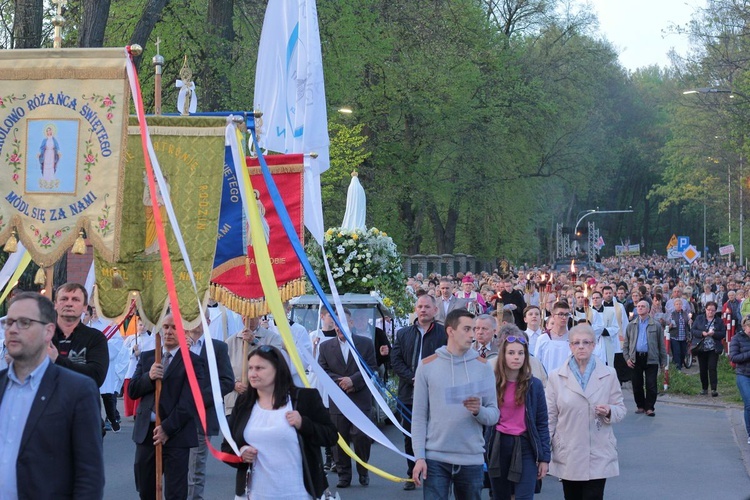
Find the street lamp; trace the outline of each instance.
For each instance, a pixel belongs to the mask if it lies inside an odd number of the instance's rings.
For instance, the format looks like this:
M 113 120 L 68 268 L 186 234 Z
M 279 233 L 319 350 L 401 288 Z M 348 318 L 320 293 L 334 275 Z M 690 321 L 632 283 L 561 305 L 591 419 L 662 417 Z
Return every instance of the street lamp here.
M 585 218 L 590 215 L 597 214 L 604 214 L 627 213 L 633 213 L 631 206 L 626 210 L 606 210 L 602 211 L 597 208 L 595 209 L 590 209 L 578 213 L 584 213 L 577 221 L 574 228 L 574 235 L 578 237 L 578 227 L 581 221 Z M 578 247 L 579 247 L 577 239 L 576 240 L 576 255 L 578 252 Z

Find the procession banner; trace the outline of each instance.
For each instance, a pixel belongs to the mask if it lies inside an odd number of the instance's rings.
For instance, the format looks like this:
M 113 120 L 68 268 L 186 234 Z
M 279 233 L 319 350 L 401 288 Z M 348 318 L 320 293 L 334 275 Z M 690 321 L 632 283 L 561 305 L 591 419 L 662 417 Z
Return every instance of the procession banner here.
M 211 297 L 239 314 L 254 317 L 267 313 L 268 309 L 259 276 L 256 258 L 248 224 L 244 214 L 238 188 L 239 181 L 231 168 L 225 165 L 221 212 L 219 218 L 216 254 L 211 279 Z M 285 234 L 274 205 L 271 200 L 256 158 L 247 158 L 247 165 L 253 187 L 254 200 L 259 210 L 262 230 L 268 248 L 275 277 L 283 300 L 302 295 L 305 291 L 302 268 Z M 303 154 L 290 155 L 271 155 L 264 157 L 282 192 L 282 197 L 292 218 L 297 236 L 302 239 L 303 215 Z M 231 150 L 227 147 L 227 154 L 231 160 Z
M 15 232 L 38 264 L 45 267 L 54 264 L 73 243 L 81 228 L 103 259 L 110 261 L 117 258 L 121 239 L 120 228 L 124 158 L 129 92 L 127 84 L 125 50 L 119 49 L 44 49 L 0 50 L 0 245 Z
M 631 244 L 627 245 L 615 245 L 615 256 L 636 256 L 640 255 L 640 244 Z
M 213 262 L 222 189 L 225 124 L 224 118 L 170 117 L 148 117 L 148 124 L 153 146 L 166 179 L 169 192 L 201 295 L 207 291 Z M 131 117 L 129 132 L 131 138 L 125 158 L 126 166 L 124 185 L 122 235 L 120 260 L 110 265 L 98 252 L 95 257 L 97 284 L 94 298 L 103 316 L 113 318 L 123 314 L 135 298 L 139 313 L 147 322 L 156 323 L 164 310 L 168 293 L 159 252 L 153 209 L 159 209 L 163 220 L 167 221 L 161 193 L 157 193 L 158 207 L 153 207 L 149 193 L 137 121 Z M 192 284 L 172 230 L 167 226 L 167 239 L 182 315 L 189 327 L 196 326 L 199 313 Z M 124 280 L 125 286 L 121 288 L 112 287 L 116 271 Z

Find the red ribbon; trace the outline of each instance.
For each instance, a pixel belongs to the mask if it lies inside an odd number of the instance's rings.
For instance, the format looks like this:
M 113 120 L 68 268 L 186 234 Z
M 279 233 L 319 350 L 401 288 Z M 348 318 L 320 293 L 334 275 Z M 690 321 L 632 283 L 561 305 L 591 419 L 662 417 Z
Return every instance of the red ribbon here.
M 185 365 L 188 381 L 195 403 L 200 422 L 205 435 L 207 430 L 205 406 L 200 388 L 191 359 L 180 312 L 176 288 L 161 214 L 159 210 L 153 210 L 154 220 L 167 289 L 171 307 L 170 309 L 174 319 L 183 360 Z M 150 195 L 152 206 L 157 207 L 158 205 L 155 177 L 148 150 L 147 135 L 147 129 L 140 85 L 134 65 L 133 66 L 136 94 L 133 96 L 137 115 Z M 242 463 L 241 458 L 235 455 L 225 453 L 215 449 L 208 438 L 206 438 L 207 447 L 216 459 L 229 463 Z M 132 63 L 132 55 L 128 49 L 129 54 Z

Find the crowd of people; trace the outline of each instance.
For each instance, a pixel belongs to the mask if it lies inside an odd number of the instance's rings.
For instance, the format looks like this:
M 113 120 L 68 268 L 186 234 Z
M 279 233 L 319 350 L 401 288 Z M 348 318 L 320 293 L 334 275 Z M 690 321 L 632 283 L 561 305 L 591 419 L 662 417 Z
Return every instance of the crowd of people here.
M 360 487 L 370 486 L 370 471 L 359 462 L 352 466 L 348 445 L 362 462 L 368 462 L 372 440 L 354 413 L 370 416 L 373 406 L 370 378 L 374 373 L 398 378 L 398 416 L 407 457 L 405 491 L 423 487 L 425 498 L 479 498 L 486 487 L 494 499 L 531 499 L 548 473 L 562 480 L 565 499 L 603 498 L 606 480 L 619 474 L 614 425 L 626 416 L 621 383 L 631 381 L 637 414 L 656 416 L 657 373 L 668 364 L 668 349 L 678 371 L 695 355 L 704 395 L 718 396 L 717 362 L 726 350 L 735 367 L 750 445 L 750 303 L 742 269 L 717 263 L 683 265 L 660 257 L 605 260 L 602 269 L 574 273 L 546 268 L 510 268 L 503 272 L 409 278 L 406 289 L 415 296 L 414 314 L 402 329 L 374 328 L 376 334 L 352 335 L 352 343 L 325 309 L 314 332 L 292 322 L 292 337 L 314 389 L 306 389 L 277 329 L 263 317 L 220 322 L 226 331 L 215 339 L 216 324 L 207 313 L 208 333 L 200 325 L 187 331 L 188 356 L 205 406 L 198 413 L 173 315 L 167 313 L 159 327 L 159 339 L 136 317 L 137 333 L 123 339 L 99 321 L 83 286 L 69 282 L 56 290 L 54 302 L 30 291 L 14 295 L 2 324 L 4 369 L 0 370 L 0 440 L 0 498 L 102 498 L 104 483 L 102 435 L 120 430 L 122 418 L 133 418 L 135 488 L 143 499 L 156 498 L 156 461 L 161 462 L 165 498 L 204 498 L 207 443 L 220 433 L 219 416 L 227 415 L 230 432 L 222 444 L 227 463 L 236 469 L 236 498 L 319 498 L 329 490 L 328 474 L 336 473 L 338 490 L 351 486 L 355 468 Z M 48 458 L 43 482 L 27 456 Z M 367 329 L 346 309 L 344 321 L 352 333 Z M 117 411 L 117 393 L 123 396 L 124 416 Z M 54 415 L 54 424 L 39 425 L 46 415 Z M 214 391 L 221 394 L 223 410 L 215 405 Z M 670 333 L 669 350 L 664 341 L 665 327 Z

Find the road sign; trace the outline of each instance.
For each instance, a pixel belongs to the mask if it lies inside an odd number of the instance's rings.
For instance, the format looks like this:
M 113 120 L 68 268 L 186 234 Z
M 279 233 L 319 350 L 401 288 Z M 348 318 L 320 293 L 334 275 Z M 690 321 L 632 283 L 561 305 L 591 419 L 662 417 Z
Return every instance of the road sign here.
M 678 244 L 677 237 L 675 234 L 673 234 L 669 241 L 668 245 L 667 245 L 666 249 L 669 250 L 674 247 L 677 247 Z
M 700 257 L 700 253 L 693 245 L 689 245 L 683 252 L 683 256 L 689 263 L 693 263 L 696 259 Z
M 677 247 L 678 251 L 683 252 L 690 246 L 690 240 L 688 236 L 679 236 L 678 238 Z
M 720 255 L 729 255 L 735 252 L 734 244 L 731 244 L 720 247 L 719 250 Z

